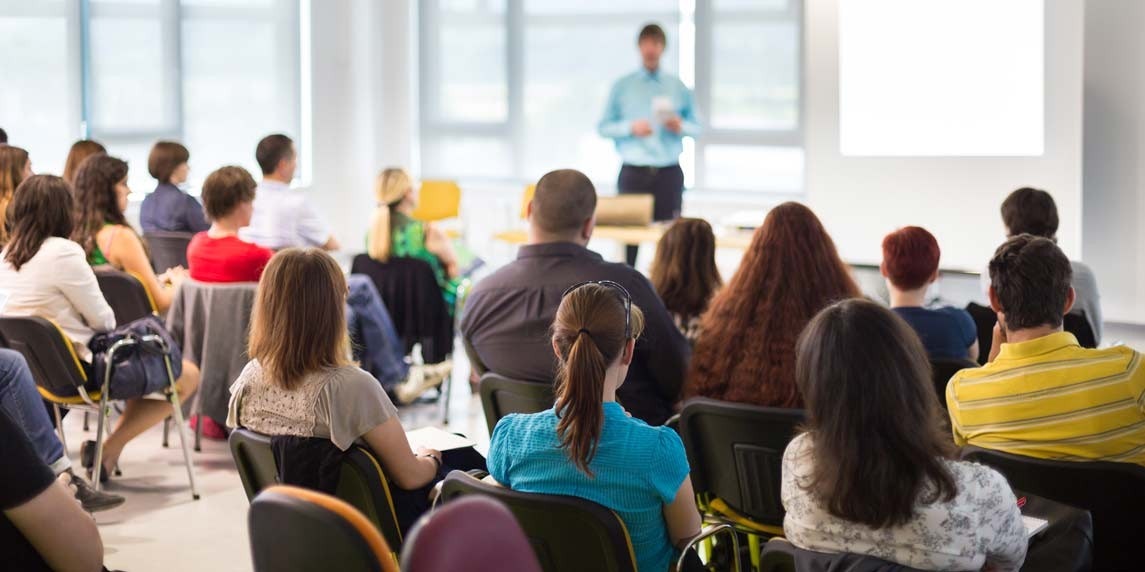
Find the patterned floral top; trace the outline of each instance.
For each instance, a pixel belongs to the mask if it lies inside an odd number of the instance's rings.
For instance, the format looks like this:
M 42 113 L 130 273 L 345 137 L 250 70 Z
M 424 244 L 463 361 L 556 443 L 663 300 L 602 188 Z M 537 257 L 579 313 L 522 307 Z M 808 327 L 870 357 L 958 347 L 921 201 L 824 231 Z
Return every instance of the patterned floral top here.
M 806 433 L 794 438 L 785 451 L 783 461 L 781 494 L 786 513 L 784 528 L 787 539 L 800 548 L 833 553 L 845 552 L 872 556 L 913 568 L 929 570 L 980 570 L 986 562 L 999 571 L 1018 570 L 1025 558 L 1028 540 L 1016 499 L 1005 478 L 992 469 L 973 463 L 957 461 L 946 461 L 959 490 L 953 501 L 918 506 L 913 519 L 905 524 L 878 530 L 833 516 L 803 485 L 809 482 L 812 440 Z
M 458 289 L 463 280 L 449 278 L 445 268 L 436 255 L 429 251 L 426 245 L 426 231 L 425 224 L 396 211 L 392 211 L 391 240 L 391 256 L 416 258 L 426 261 L 432 267 L 438 283 L 441 288 L 447 307 L 452 315 L 456 304 Z

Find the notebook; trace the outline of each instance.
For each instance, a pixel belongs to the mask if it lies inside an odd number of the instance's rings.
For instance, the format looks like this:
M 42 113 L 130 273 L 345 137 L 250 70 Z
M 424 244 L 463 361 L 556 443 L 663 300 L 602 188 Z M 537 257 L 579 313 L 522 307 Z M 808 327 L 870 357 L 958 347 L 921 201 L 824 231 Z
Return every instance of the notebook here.
M 1048 525 L 1048 521 L 1046 520 L 1024 515 L 1023 514 L 1022 519 L 1026 529 L 1027 538 L 1031 538 L 1043 531 Z
M 475 446 L 475 442 L 467 438 L 446 431 L 436 427 L 426 427 L 414 430 L 407 431 L 406 435 L 412 450 L 416 452 L 420 446 L 439 451 L 445 451 Z

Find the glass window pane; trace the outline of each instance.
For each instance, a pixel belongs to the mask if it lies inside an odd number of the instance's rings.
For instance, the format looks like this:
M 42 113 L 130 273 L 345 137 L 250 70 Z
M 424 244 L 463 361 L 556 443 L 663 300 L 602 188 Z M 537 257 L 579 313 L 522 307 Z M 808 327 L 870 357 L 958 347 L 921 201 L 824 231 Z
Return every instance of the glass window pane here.
M 789 4 L 789 0 L 710 0 L 713 4 L 713 9 L 717 11 L 736 11 L 769 12 L 782 11 L 787 9 Z
M 460 178 L 464 177 L 487 178 L 503 178 L 511 176 L 513 172 L 511 144 L 504 138 L 475 136 L 440 135 L 431 139 L 423 141 L 422 152 L 422 178 Z
M 164 82 L 171 75 L 164 69 L 162 21 L 154 17 L 105 17 L 93 16 L 91 23 L 91 119 L 94 128 L 118 130 L 155 130 L 172 127 L 174 123 Z
M 804 153 L 802 148 L 723 145 L 707 145 L 704 149 L 704 159 L 706 166 L 704 187 L 713 190 L 732 190 L 774 192 L 803 192 Z
M 107 149 L 109 155 L 122 159 L 128 163 L 128 185 L 132 192 L 132 197 L 139 198 L 156 188 L 157 182 L 148 174 L 147 161 L 153 141 L 149 139 L 145 140 L 135 140 L 125 141 L 102 139 L 101 141 Z
M 506 79 L 506 35 L 503 23 L 484 25 L 467 25 L 461 21 L 441 26 L 440 32 L 441 43 L 438 47 L 438 86 L 437 102 L 440 120 L 493 122 L 506 121 L 508 114 L 508 89 Z
M 716 128 L 785 130 L 797 127 L 799 119 L 799 31 L 797 22 L 788 21 L 766 22 L 725 22 L 716 22 L 712 32 L 711 109 L 709 113 L 711 125 Z
M 651 16 L 667 13 L 675 13 L 678 9 L 680 3 L 676 0 L 525 0 L 525 12 L 533 14 L 602 14 L 611 13 L 634 14 L 646 13 Z M 628 35 L 634 39 L 640 27 L 635 27 Z

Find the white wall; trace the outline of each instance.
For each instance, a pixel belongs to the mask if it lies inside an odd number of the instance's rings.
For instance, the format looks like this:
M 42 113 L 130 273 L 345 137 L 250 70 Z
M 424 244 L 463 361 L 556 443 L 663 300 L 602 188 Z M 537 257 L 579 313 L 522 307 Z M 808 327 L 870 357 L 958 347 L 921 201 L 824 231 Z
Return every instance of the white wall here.
M 1025 185 L 1047 189 L 1053 194 L 1063 216 L 1058 240 L 1072 258 L 1081 255 L 1082 93 L 1083 2 L 1074 0 L 1046 1 L 1046 53 L 1045 88 L 1046 98 L 1045 155 L 1038 157 L 863 158 L 842 156 L 839 151 L 839 115 L 838 0 L 805 0 L 805 103 L 807 191 L 809 203 L 824 221 L 846 260 L 878 262 L 882 236 L 900 226 L 923 225 L 935 234 L 943 248 L 943 266 L 980 270 L 1005 235 L 997 208 L 1008 192 Z
M 1085 91 L 1083 260 L 1092 266 L 1098 278 L 1106 320 L 1145 323 L 1145 234 L 1140 229 L 1145 200 L 1143 185 L 1145 158 L 1145 42 L 1140 31 L 1145 24 L 1145 3 L 1131 0 L 1088 0 L 1085 15 Z

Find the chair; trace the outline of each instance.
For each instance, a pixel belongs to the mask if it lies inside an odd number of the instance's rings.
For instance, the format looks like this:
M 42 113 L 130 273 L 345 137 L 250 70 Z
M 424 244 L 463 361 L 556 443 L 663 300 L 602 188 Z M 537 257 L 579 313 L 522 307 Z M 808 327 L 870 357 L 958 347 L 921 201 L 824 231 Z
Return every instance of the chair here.
M 686 401 L 681 414 L 679 431 L 691 466 L 692 485 L 700 497 L 702 507 L 711 520 L 728 524 L 748 535 L 753 567 L 759 567 L 760 537 L 782 536 L 785 512 L 780 496 L 782 458 L 784 451 L 805 418 L 803 410 L 763 407 L 699 398 Z
M 351 506 L 336 498 L 314 491 L 277 484 L 260 493 L 251 504 L 248 520 L 253 565 L 256 572 L 274 572 L 285 570 L 300 572 L 324 572 L 331 569 L 346 572 L 398 572 L 396 560 L 383 538 L 365 517 Z
M 188 268 L 187 255 L 187 250 L 194 233 L 156 231 L 144 234 L 144 240 L 147 246 L 150 261 L 155 272 L 160 273 L 177 266 Z
M 139 277 L 135 275 L 110 268 L 100 268 L 95 270 L 97 281 L 104 297 L 114 312 L 117 324 L 121 325 L 129 323 L 146 316 L 158 314 L 154 301 Z
M 862 570 L 868 572 L 921 572 L 921 571 L 871 556 L 852 553 L 826 553 L 807 550 L 796 547 L 785 539 L 775 538 L 767 542 L 760 556 L 760 572 L 794 572 L 801 569 L 814 570 L 834 570 L 839 571 Z
M 451 501 L 467 495 L 480 495 L 493 498 L 509 508 L 525 533 L 543 570 L 553 572 L 592 570 L 606 572 L 636 572 L 635 554 L 625 524 L 617 514 L 598 504 L 577 497 L 522 493 L 481 481 L 464 472 L 454 471 L 445 478 L 439 500 L 447 506 Z M 690 547 L 725 532 L 730 538 L 734 553 L 738 553 L 738 540 L 729 525 L 720 524 L 706 528 L 688 543 Z M 686 551 L 681 556 L 677 569 L 687 555 Z
M 547 410 L 553 407 L 555 399 L 552 384 L 521 381 L 504 377 L 492 372 L 486 372 L 481 378 L 479 392 L 490 436 L 498 421 L 503 417 L 512 413 L 535 413 Z
M 1093 519 L 1094 570 L 1140 570 L 1142 560 L 1135 550 L 1145 544 L 1145 527 L 1141 523 L 1141 518 L 1145 513 L 1145 467 L 1127 463 L 1101 462 L 1073 462 L 1038 459 L 970 446 L 963 449 L 962 458 L 991 466 L 1003 474 L 1014 489 L 1090 511 Z
M 420 221 L 429 222 L 457 218 L 460 213 L 461 189 L 455 181 L 433 180 L 427 180 L 422 182 L 420 187 L 417 206 L 411 217 Z
M 492 498 L 472 496 L 458 499 L 422 517 L 410 532 L 402 549 L 401 568 L 404 572 L 434 572 L 452 570 L 510 570 L 518 572 L 541 572 L 541 567 L 524 532 L 507 507 Z
M 525 188 L 521 203 L 520 215 L 520 219 L 524 220 L 527 219 L 528 213 L 528 208 L 535 195 L 536 185 L 534 184 L 528 184 Z
M 952 358 L 930 358 L 934 387 L 943 411 L 947 409 L 946 398 L 946 387 L 951 378 L 959 371 L 966 369 L 979 368 L 979 364 L 968 359 Z
M 166 355 L 169 388 L 164 397 L 173 405 L 174 415 L 178 424 L 184 459 L 193 499 L 199 499 L 191 457 L 178 394 L 175 390 L 175 380 L 164 340 L 157 336 L 145 336 L 139 339 L 125 338 L 114 343 L 108 351 L 107 368 L 104 373 L 102 386 L 97 387 L 91 382 L 71 342 L 57 324 L 41 317 L 2 317 L 0 321 L 0 338 L 4 339 L 10 348 L 22 354 L 29 366 L 43 399 L 52 404 L 61 440 L 66 450 L 66 442 L 60 420 L 60 407 L 97 412 L 97 428 L 93 484 L 99 490 L 102 468 L 102 447 L 108 412 L 112 371 L 116 353 L 137 344 L 155 344 Z
M 993 328 L 997 321 L 996 313 L 990 308 L 971 302 L 965 308 L 975 322 L 978 333 L 979 353 L 978 362 L 981 366 L 986 364 L 992 347 L 993 339 Z M 1081 347 L 1088 348 L 1097 348 L 1094 334 L 1085 313 L 1080 311 L 1066 314 L 1063 320 L 1063 329 L 1076 337 Z
M 228 439 L 229 447 L 237 468 L 245 491 L 249 501 L 253 501 L 258 493 L 278 482 L 276 465 L 271 445 L 271 437 L 241 428 L 236 428 L 231 433 Z

